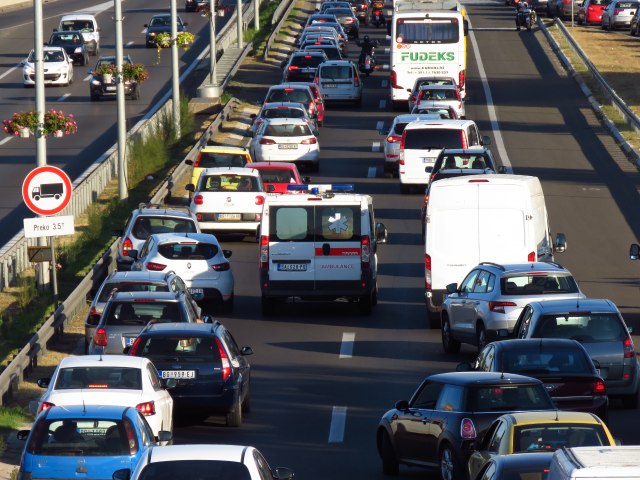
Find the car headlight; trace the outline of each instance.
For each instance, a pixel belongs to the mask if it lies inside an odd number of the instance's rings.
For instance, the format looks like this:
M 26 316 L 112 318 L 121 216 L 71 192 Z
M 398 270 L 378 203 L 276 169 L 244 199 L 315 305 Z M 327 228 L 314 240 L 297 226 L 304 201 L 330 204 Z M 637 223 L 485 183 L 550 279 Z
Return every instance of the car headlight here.
M 24 68 L 23 71 L 24 74 L 27 75 L 35 74 L 35 70 L 34 69 L 29 67 L 30 68 Z
M 156 35 L 156 33 L 154 32 L 150 32 L 149 31 L 148 36 L 153 37 L 157 36 Z
M 101 84 L 102 83 L 98 80 L 95 79 L 91 80 L 91 84 L 95 86 L 100 86 Z
M 80 53 L 82 52 L 82 48 L 80 47 L 76 47 L 76 50 L 75 48 L 74 53 Z

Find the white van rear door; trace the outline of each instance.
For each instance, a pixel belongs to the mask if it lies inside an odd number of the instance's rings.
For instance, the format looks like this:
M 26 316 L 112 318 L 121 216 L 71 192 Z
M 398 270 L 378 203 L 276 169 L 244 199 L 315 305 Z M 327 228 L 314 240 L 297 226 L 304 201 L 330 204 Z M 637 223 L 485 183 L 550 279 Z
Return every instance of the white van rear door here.
M 359 204 L 347 205 L 336 205 L 320 203 L 316 205 L 316 214 L 315 269 L 315 282 L 346 281 L 360 280 L 361 276 L 361 209 Z
M 420 149 L 422 150 L 405 149 L 404 165 L 400 165 L 400 173 L 403 183 L 422 184 L 429 184 L 430 172 L 425 171 L 426 167 L 433 167 L 441 149 Z

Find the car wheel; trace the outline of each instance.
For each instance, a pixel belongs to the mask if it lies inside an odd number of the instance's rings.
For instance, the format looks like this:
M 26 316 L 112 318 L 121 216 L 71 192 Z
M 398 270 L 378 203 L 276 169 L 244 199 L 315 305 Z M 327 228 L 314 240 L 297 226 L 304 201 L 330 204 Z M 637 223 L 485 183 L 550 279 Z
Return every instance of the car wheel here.
M 623 396 L 622 399 L 623 408 L 628 409 L 634 409 L 637 407 L 639 398 L 640 391 L 640 387 L 634 394 Z
M 464 478 L 464 473 L 450 444 L 445 444 L 441 449 L 439 458 L 440 472 L 442 480 L 453 480 L 461 478 Z
M 397 475 L 399 472 L 399 463 L 396 458 L 391 441 L 387 433 L 384 432 L 381 439 L 380 454 L 382 462 L 382 467 L 384 475 Z
M 243 402 L 242 400 L 241 408 L 243 413 L 250 413 L 251 409 L 251 393 L 249 384 L 247 384 L 245 396 Z
M 453 339 L 452 330 L 451 332 L 450 322 L 448 318 L 444 317 L 441 321 L 442 325 L 441 330 L 442 343 L 445 353 L 458 353 L 461 346 L 460 342 Z
M 487 337 L 486 330 L 484 326 L 480 321 L 477 326 L 476 336 L 478 352 L 480 352 L 486 346 L 487 342 Z
M 241 426 L 242 422 L 242 407 L 240 399 L 240 394 L 235 403 L 234 407 L 232 411 L 226 414 L 226 426 L 236 428 Z

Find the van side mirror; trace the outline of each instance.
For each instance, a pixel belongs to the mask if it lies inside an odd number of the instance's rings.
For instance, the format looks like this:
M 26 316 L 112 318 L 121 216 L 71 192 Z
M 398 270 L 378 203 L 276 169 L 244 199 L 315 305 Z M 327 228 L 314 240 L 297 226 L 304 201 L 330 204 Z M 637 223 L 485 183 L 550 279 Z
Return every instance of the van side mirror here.
M 253 355 L 254 352 L 253 351 L 251 347 L 247 346 L 243 346 L 240 353 L 244 356 Z
M 457 283 L 453 283 L 446 285 L 446 287 L 445 287 L 448 294 L 453 294 L 458 292 L 458 287 Z
M 630 248 L 630 252 L 629 255 L 631 260 L 636 260 L 640 259 L 640 245 L 636 244 L 631 244 Z
M 387 243 L 388 237 L 388 233 L 386 228 L 384 224 L 382 223 L 376 223 L 375 228 L 375 233 L 376 243 L 380 244 L 384 244 Z
M 195 185 L 191 183 L 185 186 L 185 190 L 191 192 L 195 192 Z
M 433 168 L 435 167 L 431 166 L 426 166 L 425 169 L 425 173 L 431 173 L 433 172 Z
M 556 236 L 554 247 L 554 251 L 558 253 L 562 253 L 565 252 L 567 246 L 566 237 L 563 233 L 558 233 Z
M 481 143 L 483 146 L 487 146 L 491 145 L 491 141 L 490 137 L 486 136 L 482 136 Z

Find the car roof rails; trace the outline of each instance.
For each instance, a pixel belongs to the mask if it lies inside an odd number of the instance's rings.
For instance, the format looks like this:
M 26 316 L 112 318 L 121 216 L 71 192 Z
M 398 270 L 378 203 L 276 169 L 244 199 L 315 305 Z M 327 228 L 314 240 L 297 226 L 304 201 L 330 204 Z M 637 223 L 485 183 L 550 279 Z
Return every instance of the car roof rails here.
M 287 186 L 287 191 L 296 191 L 302 193 L 306 193 L 327 196 L 332 196 L 336 193 L 354 193 L 354 184 L 291 184 Z
M 138 210 L 149 209 L 164 210 L 165 212 L 169 210 L 174 211 L 179 211 L 188 213 L 192 213 L 191 212 L 188 206 L 178 205 L 170 205 L 150 203 L 141 202 L 138 206 Z
M 503 265 L 492 262 L 480 262 L 480 265 L 492 266 L 501 270 L 502 271 L 506 271 L 505 267 Z

